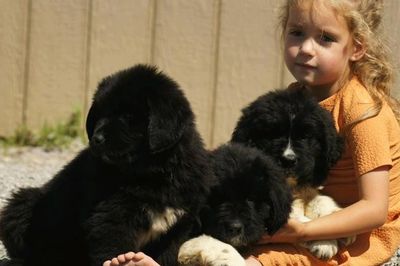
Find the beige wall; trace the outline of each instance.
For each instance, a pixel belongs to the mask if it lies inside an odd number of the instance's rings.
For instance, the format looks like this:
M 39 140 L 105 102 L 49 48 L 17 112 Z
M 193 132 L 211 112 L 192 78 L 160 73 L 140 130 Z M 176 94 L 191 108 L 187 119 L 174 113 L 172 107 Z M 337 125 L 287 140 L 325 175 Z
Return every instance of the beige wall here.
M 25 123 L 32 131 L 41 128 L 44 123 L 56 123 L 66 118 L 76 109 L 87 110 L 98 81 L 106 75 L 137 63 L 149 63 L 156 64 L 180 84 L 188 97 L 196 114 L 198 127 L 208 146 L 212 147 L 228 140 L 242 108 L 258 96 L 268 90 L 285 85 L 291 80 L 282 63 L 276 30 L 277 7 L 281 1 L 276 0 L 69 0 L 0 0 L 0 106 L 2 113 L 0 117 L 0 136 L 11 135 L 17 127 Z M 400 0 L 386 0 L 385 26 L 389 29 L 390 42 L 396 64 L 400 63 L 399 53 L 400 31 L 397 26 L 400 15 Z

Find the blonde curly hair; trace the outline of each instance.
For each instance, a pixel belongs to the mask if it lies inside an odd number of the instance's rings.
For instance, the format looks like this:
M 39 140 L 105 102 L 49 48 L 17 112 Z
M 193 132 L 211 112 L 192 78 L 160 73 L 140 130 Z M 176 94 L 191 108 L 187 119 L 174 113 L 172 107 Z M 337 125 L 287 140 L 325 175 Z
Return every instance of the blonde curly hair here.
M 391 94 L 391 89 L 393 85 L 393 67 L 389 59 L 389 50 L 383 41 L 381 25 L 382 18 L 383 0 L 286 0 L 285 4 L 282 6 L 279 23 L 281 28 L 282 38 L 288 21 L 289 9 L 294 6 L 299 6 L 306 1 L 309 2 L 323 1 L 324 4 L 332 7 L 336 14 L 344 18 L 346 22 L 354 44 L 359 45 L 365 49 L 365 54 L 360 60 L 351 62 L 350 67 L 351 73 L 356 76 L 364 85 L 373 99 L 376 106 L 354 122 L 354 124 L 373 116 L 377 115 L 380 111 L 385 100 L 392 109 L 398 121 L 400 122 L 400 103 Z

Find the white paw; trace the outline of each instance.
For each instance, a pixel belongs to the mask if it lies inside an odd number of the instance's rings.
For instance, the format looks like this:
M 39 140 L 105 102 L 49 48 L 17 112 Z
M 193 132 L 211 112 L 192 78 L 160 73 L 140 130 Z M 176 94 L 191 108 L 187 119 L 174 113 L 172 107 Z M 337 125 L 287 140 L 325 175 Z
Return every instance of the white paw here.
M 338 250 L 338 244 L 336 240 L 320 240 L 318 241 L 310 241 L 306 243 L 306 245 L 309 250 L 313 255 L 322 260 L 328 260 L 330 259 L 337 254 Z
M 188 266 L 192 265 L 193 266 L 245 266 L 245 261 L 243 257 L 237 252 L 237 250 L 230 245 L 225 243 L 206 235 L 203 235 L 187 241 L 181 246 L 178 255 L 178 261 L 181 265 Z

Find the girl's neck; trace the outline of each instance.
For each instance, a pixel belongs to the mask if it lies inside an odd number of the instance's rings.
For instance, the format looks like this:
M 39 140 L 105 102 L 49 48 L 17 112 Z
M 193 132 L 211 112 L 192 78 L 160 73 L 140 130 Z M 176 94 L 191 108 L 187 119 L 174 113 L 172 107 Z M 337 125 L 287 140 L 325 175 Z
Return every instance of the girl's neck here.
M 311 86 L 305 85 L 305 88 L 319 101 L 326 100 L 324 99 L 328 98 L 336 93 L 340 88 L 341 87 L 336 84 L 332 85 L 334 86 L 325 85 L 317 86 Z
M 346 78 L 341 78 L 343 79 L 338 80 L 332 84 L 316 85 L 317 86 L 304 85 L 307 90 L 319 101 L 325 100 L 336 93 L 348 84 L 352 77 L 351 75 L 346 75 Z

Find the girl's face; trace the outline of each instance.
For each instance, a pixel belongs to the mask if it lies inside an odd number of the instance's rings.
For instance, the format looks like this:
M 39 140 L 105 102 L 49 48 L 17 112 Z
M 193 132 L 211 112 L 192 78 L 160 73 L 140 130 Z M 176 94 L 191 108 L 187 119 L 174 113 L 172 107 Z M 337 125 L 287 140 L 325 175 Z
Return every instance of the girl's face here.
M 303 1 L 300 7 L 291 7 L 289 11 L 289 15 L 284 34 L 284 57 L 286 65 L 296 80 L 302 83 L 316 95 L 325 98 L 335 93 L 338 89 L 338 82 L 342 81 L 349 72 L 349 61 L 354 60 L 351 36 L 344 18 L 338 15 L 321 1 Z

